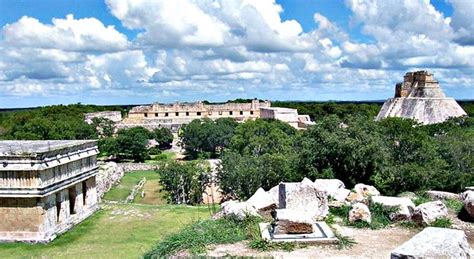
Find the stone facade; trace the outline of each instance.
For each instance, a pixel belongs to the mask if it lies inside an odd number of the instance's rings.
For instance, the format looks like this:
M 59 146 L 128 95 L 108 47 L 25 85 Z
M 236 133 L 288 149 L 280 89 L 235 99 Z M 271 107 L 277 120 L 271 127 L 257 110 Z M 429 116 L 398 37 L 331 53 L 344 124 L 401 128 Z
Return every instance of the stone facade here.
M 5 242 L 21 241 L 26 242 L 48 242 L 89 216 L 98 209 L 98 198 L 96 188 L 96 175 L 98 170 L 96 157 L 98 153 L 96 141 L 91 140 L 87 141 L 0 141 L 0 241 Z
M 86 123 L 91 124 L 93 118 L 103 118 L 108 119 L 116 123 L 122 121 L 122 116 L 120 111 L 104 111 L 102 112 L 98 112 L 88 113 L 84 114 Z
M 404 82 L 396 84 L 394 98 L 388 99 L 384 104 L 376 118 L 378 120 L 389 117 L 397 117 L 413 119 L 423 124 L 429 124 L 440 123 L 452 117 L 459 117 L 468 115 L 465 112 L 453 98 L 446 97 L 443 91 L 440 87 L 438 81 L 435 81 L 432 74 L 425 71 L 419 71 L 415 72 L 408 72 L 404 77 Z
M 233 118 L 240 122 L 250 119 L 265 118 L 278 119 L 288 123 L 296 128 L 305 128 L 312 123 L 308 115 L 298 115 L 297 110 L 284 108 L 271 107 L 271 102 L 267 101 L 261 102 L 258 100 L 253 100 L 249 103 L 206 104 L 202 102 L 190 103 L 161 104 L 157 103 L 151 105 L 134 107 L 128 112 L 128 117 L 122 120 L 122 122 L 117 124 L 117 128 L 126 128 L 140 126 L 150 129 L 165 127 L 176 133 L 183 124 L 187 124 L 196 119 L 201 119 L 208 118 L 214 120 L 220 118 Z

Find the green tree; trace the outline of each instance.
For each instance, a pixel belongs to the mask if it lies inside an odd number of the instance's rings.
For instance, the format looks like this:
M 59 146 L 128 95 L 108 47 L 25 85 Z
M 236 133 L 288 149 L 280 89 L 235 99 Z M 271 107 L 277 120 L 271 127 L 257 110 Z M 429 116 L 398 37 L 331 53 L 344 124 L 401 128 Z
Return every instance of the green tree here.
M 166 192 L 167 198 L 169 203 L 178 204 L 198 204 L 202 202 L 202 194 L 209 182 L 210 177 L 209 166 L 201 162 L 194 163 L 192 162 L 184 163 L 172 162 L 163 167 L 158 172 L 160 176 L 160 183 Z
M 165 149 L 170 148 L 173 140 L 173 135 L 169 129 L 167 128 L 156 128 L 158 129 L 154 129 L 153 134 L 154 134 L 154 138 L 159 144 L 160 149 Z

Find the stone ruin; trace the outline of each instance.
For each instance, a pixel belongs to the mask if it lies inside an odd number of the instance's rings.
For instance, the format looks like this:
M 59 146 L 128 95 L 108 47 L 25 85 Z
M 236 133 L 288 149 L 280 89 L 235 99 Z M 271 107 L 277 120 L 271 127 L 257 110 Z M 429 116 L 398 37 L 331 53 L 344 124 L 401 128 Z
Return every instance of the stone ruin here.
M 0 242 L 47 242 L 53 239 L 59 234 L 66 231 L 92 214 L 99 208 L 96 184 L 96 176 L 98 172 L 97 159 L 98 149 L 96 140 L 53 140 L 49 141 L 0 141 L 0 159 L 2 163 L 0 167 Z
M 443 91 L 440 87 L 439 82 L 434 80 L 433 75 L 426 71 L 418 71 L 414 72 L 409 72 L 405 74 L 403 82 L 396 85 L 394 98 L 388 99 L 383 105 L 375 120 L 380 120 L 389 117 L 397 117 L 413 119 L 422 124 L 433 124 L 443 122 L 452 117 L 457 117 L 468 116 L 462 108 L 453 98 L 446 97 Z

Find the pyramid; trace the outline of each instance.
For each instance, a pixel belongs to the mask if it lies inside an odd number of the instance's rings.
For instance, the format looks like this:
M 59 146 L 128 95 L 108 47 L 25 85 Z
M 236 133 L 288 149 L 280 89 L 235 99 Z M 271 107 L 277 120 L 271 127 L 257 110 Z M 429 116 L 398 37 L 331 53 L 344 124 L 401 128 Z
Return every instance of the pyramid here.
M 414 72 L 409 72 L 405 74 L 403 83 L 397 83 L 395 90 L 395 97 L 386 100 L 376 118 L 377 121 L 389 117 L 397 117 L 413 119 L 422 124 L 431 124 L 440 123 L 451 117 L 455 117 L 468 116 L 462 108 L 453 98 L 448 98 L 440 87 L 438 81 L 433 80 L 433 74 L 423 71 L 418 71 Z

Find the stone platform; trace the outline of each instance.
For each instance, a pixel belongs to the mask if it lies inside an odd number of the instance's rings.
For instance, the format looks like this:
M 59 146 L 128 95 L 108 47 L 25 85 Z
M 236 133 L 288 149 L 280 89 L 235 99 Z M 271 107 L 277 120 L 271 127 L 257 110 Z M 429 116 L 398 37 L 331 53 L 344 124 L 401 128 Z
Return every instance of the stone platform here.
M 338 240 L 333 232 L 325 222 L 316 222 L 313 226 L 314 232 L 309 234 L 275 234 L 271 233 L 271 223 L 261 223 L 259 224 L 261 235 L 263 239 L 272 242 L 295 242 L 300 243 L 323 244 L 334 244 L 338 243 Z

